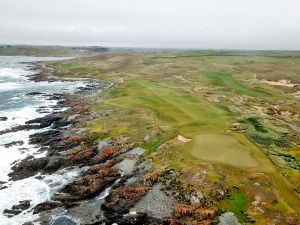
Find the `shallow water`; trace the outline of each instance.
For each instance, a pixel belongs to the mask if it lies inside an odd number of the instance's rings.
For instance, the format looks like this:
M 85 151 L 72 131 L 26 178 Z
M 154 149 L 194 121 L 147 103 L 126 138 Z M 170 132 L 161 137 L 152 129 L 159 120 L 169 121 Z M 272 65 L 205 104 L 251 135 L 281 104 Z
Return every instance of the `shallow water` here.
M 46 153 L 37 153 L 38 148 L 28 143 L 30 134 L 43 131 L 48 129 L 41 129 L 37 130 L 21 131 L 0 135 L 0 181 L 4 181 L 7 188 L 0 191 L 0 225 L 19 225 L 25 222 L 34 220 L 38 216 L 33 216 L 30 210 L 37 204 L 45 201 L 49 199 L 55 191 L 63 185 L 73 180 L 81 173 L 82 169 L 72 168 L 61 170 L 54 174 L 45 176 L 36 176 L 14 182 L 9 181 L 8 173 L 11 171 L 11 167 L 14 162 L 25 158 L 29 155 L 33 155 L 36 157 L 42 157 Z M 23 125 L 26 121 L 49 114 L 55 111 L 61 111 L 66 109 L 58 109 L 54 107 L 57 103 L 57 100 L 47 100 L 48 97 L 43 95 L 25 95 L 32 92 L 40 92 L 49 95 L 56 93 L 71 93 L 77 90 L 78 87 L 83 87 L 87 84 L 85 81 L 75 82 L 64 82 L 60 81 L 54 82 L 37 82 L 29 81 L 27 76 L 36 73 L 32 70 L 32 66 L 30 63 L 35 61 L 60 60 L 66 58 L 48 57 L 0 56 L 0 117 L 7 117 L 7 121 L 0 121 L 0 130 L 4 130 L 19 125 Z M 8 209 L 24 200 L 31 200 L 31 207 L 20 214 L 11 218 L 4 216 L 3 209 Z M 5 147 L 4 145 L 13 141 L 22 141 L 25 143 L 20 146 Z M 46 113 L 41 114 L 37 111 L 41 106 Z

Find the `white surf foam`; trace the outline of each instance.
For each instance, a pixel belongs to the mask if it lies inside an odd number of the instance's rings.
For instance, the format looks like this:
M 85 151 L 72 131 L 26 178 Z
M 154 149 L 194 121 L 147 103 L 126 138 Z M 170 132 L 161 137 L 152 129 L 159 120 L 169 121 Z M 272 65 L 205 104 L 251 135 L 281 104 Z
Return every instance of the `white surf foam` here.
M 43 157 L 46 153 L 38 153 L 38 148 L 29 144 L 29 135 L 37 132 L 41 132 L 47 130 L 47 128 L 37 130 L 21 131 L 0 135 L 0 181 L 5 181 L 8 188 L 0 190 L 0 225 L 19 225 L 25 222 L 35 220 L 38 215 L 32 215 L 31 211 L 34 206 L 51 198 L 52 194 L 65 184 L 72 181 L 81 173 L 84 168 L 79 169 L 75 168 L 61 170 L 51 175 L 39 175 L 14 182 L 9 180 L 8 173 L 10 173 L 12 164 L 25 158 L 29 155 L 33 155 L 36 157 Z M 5 104 L 9 102 L 15 104 L 12 108 L 0 111 L 0 116 L 7 117 L 7 121 L 0 121 L 0 130 L 4 130 L 19 125 L 24 125 L 26 121 L 52 113 L 54 111 L 62 111 L 67 109 L 63 108 L 56 109 L 52 107 L 57 104 L 58 100 L 47 100 L 47 97 L 39 95 L 35 96 L 29 96 L 24 94 L 35 91 L 44 92 L 48 94 L 67 92 L 74 92 L 76 88 L 85 86 L 84 81 L 75 83 L 67 82 L 40 82 L 36 83 L 28 80 L 24 75 L 29 75 L 35 73 L 25 69 L 29 67 L 22 65 L 19 68 L 0 68 L 0 76 L 1 80 L 0 87 L 0 92 L 16 90 L 16 94 L 11 96 L 4 102 L 0 102 L 0 104 Z M 8 218 L 2 214 L 4 209 L 8 209 L 24 200 L 31 200 L 31 208 L 22 213 L 11 218 Z M 10 65 L 15 66 L 14 62 L 31 62 L 35 58 L 17 57 L 0 57 L 0 64 Z M 12 146 L 7 148 L 3 145 L 14 141 L 22 141 L 25 143 L 21 146 Z M 45 107 L 46 114 L 41 114 L 36 110 L 40 107 Z M 17 105 L 24 102 L 28 102 L 27 106 Z

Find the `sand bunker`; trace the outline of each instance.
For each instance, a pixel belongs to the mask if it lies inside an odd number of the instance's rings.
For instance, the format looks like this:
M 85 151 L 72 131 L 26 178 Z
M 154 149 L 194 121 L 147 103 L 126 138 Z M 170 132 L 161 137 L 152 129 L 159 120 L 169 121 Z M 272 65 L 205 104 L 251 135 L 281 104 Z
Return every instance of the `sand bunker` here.
M 269 81 L 264 79 L 260 81 L 263 83 L 265 83 L 278 86 L 294 87 L 298 85 L 300 84 L 294 84 L 289 81 L 290 80 L 281 79 L 283 80 L 273 81 Z
M 207 161 L 227 164 L 232 166 L 241 167 L 254 167 L 259 166 L 257 162 L 251 155 L 251 148 L 244 144 L 240 142 L 236 137 L 231 135 L 219 134 L 212 133 L 210 134 L 204 134 L 196 136 L 191 151 L 191 155 L 202 160 Z
M 184 137 L 180 135 L 178 135 L 177 139 L 182 142 L 187 143 L 191 141 L 193 139 L 189 139 Z

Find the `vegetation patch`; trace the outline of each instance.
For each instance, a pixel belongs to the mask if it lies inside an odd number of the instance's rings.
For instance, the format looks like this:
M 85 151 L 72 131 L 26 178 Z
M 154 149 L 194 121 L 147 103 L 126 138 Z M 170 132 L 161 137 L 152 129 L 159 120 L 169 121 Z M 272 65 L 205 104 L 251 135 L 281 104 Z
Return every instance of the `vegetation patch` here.
M 224 87 L 229 89 L 232 90 L 238 94 L 251 96 L 256 97 L 264 97 L 269 96 L 269 94 L 265 92 L 255 89 L 247 87 L 241 84 L 240 84 L 233 79 L 232 76 L 224 73 L 218 72 L 204 72 L 200 74 L 209 79 L 212 85 Z
M 246 120 L 246 121 L 250 123 L 255 129 L 257 131 L 263 133 L 268 133 L 268 132 L 256 118 L 251 117 Z
M 241 223 L 246 222 L 246 218 L 245 213 L 249 205 L 249 202 L 245 194 L 238 188 L 232 188 L 226 198 L 221 202 L 221 206 L 230 212 L 233 212 Z

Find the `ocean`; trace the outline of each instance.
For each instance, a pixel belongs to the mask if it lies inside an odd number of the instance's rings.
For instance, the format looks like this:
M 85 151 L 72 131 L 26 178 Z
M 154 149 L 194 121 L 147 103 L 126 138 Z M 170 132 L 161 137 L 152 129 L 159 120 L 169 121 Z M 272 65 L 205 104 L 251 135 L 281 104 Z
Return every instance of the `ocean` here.
M 51 175 L 40 175 L 16 181 L 10 181 L 8 175 L 13 165 L 28 156 L 42 157 L 46 154 L 38 151 L 39 147 L 29 144 L 29 135 L 35 133 L 47 130 L 47 128 L 33 130 L 12 132 L 0 135 L 0 225 L 20 225 L 26 222 L 36 220 L 37 216 L 32 214 L 32 208 L 36 205 L 50 199 L 52 195 L 58 188 L 71 181 L 79 175 L 79 169 L 75 168 L 66 170 L 65 169 Z M 62 60 L 67 58 L 57 57 L 37 57 L 15 56 L 0 56 L 0 131 L 6 130 L 19 125 L 24 125 L 26 121 L 36 118 L 44 116 L 53 112 L 66 110 L 66 108 L 55 107 L 59 101 L 49 99 L 49 95 L 56 93 L 71 93 L 87 85 L 85 81 L 75 81 L 36 82 L 32 81 L 27 77 L 38 72 L 33 69 L 32 62 L 52 60 Z M 3 214 L 4 209 L 11 209 L 13 205 L 18 205 L 20 201 L 30 200 L 30 208 L 17 215 L 10 218 Z M 33 92 L 38 92 L 44 94 L 32 95 Z M 9 145 L 9 144 L 15 141 L 19 143 Z

